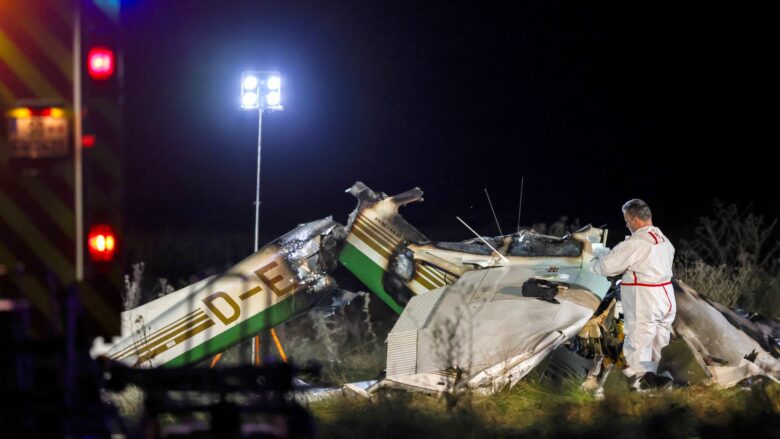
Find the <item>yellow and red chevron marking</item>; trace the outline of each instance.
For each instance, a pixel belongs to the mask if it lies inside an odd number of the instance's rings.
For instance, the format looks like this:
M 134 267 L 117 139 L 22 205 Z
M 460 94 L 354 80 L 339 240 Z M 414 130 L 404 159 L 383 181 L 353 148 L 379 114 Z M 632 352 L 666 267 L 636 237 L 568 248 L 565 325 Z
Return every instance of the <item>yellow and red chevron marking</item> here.
M 51 328 L 59 329 L 58 290 L 73 283 L 75 279 L 75 239 L 73 161 L 64 159 L 32 172 L 23 172 L 7 158 L 8 144 L 5 119 L 0 130 L 0 263 L 8 268 L 11 287 L 4 283 L 3 295 L 18 295 L 28 298 L 37 311 L 34 320 L 44 319 Z M 22 100 L 59 102 L 69 111 L 72 107 L 73 83 L 73 2 L 58 0 L 0 0 L 0 110 L 3 114 Z M 88 313 L 108 332 L 117 329 L 116 308 L 91 285 L 84 285 L 79 291 L 81 302 Z M 108 158 L 96 161 L 98 170 L 109 176 L 101 179 L 102 187 L 90 188 L 95 197 L 114 201 L 118 188 L 105 194 L 105 188 L 113 188 L 107 182 L 117 183 L 117 161 L 109 150 L 100 153 Z M 116 120 L 108 120 L 116 126 Z
M 22 1 L 0 0 L 0 71 L 0 97 L 4 106 L 8 106 L 7 99 L 44 99 L 59 100 L 67 103 L 72 100 L 72 55 L 73 17 L 69 2 L 63 1 L 26 0 Z

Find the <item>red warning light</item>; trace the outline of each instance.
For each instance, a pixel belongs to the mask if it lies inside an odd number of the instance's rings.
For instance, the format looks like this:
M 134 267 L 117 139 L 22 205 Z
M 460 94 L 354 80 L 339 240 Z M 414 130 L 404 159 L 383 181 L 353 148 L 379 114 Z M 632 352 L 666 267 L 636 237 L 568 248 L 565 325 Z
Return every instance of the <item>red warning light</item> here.
M 90 148 L 94 147 L 96 142 L 96 138 L 94 134 L 86 134 L 82 136 L 82 147 L 85 148 Z
M 110 226 L 103 224 L 98 224 L 92 226 L 88 235 L 88 247 L 91 259 L 95 262 L 108 262 L 112 261 L 116 250 L 116 246 L 117 242 L 115 234 Z
M 104 80 L 109 78 L 113 75 L 115 68 L 115 59 L 113 51 L 107 48 L 101 47 L 95 47 L 88 52 L 87 63 L 89 75 L 94 79 L 99 80 Z

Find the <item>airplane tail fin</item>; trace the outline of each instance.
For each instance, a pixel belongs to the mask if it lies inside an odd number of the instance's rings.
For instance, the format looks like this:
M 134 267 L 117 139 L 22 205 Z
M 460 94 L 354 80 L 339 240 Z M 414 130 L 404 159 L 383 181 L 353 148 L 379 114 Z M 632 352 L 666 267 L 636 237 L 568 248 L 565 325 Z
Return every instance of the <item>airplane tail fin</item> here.
M 429 240 L 398 213 L 399 207 L 415 202 L 422 201 L 423 191 L 417 187 L 393 196 L 375 192 L 361 182 L 357 182 L 346 191 L 356 197 L 358 201 L 357 207 L 350 216 L 347 226 L 348 233 L 338 260 L 362 282 L 367 286 L 389 306 L 400 314 L 406 301 L 411 297 L 411 293 L 402 282 L 393 282 L 392 276 L 387 276 L 394 271 L 393 263 L 397 251 L 401 250 L 406 242 L 425 242 Z

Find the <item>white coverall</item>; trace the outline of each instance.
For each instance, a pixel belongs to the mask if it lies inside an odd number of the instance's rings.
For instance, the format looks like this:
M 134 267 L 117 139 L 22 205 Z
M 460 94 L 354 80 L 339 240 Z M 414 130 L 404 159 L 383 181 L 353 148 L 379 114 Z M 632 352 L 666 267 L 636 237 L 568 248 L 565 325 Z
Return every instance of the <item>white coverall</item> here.
M 604 276 L 613 276 L 623 273 L 621 288 L 621 296 L 624 319 L 624 338 L 623 351 L 628 367 L 624 372 L 629 376 L 642 375 L 648 372 L 656 373 L 661 349 L 669 343 L 671 328 L 676 312 L 676 304 L 671 283 L 673 258 L 675 250 L 669 241 L 657 227 L 648 226 L 638 230 L 593 264 L 593 271 Z

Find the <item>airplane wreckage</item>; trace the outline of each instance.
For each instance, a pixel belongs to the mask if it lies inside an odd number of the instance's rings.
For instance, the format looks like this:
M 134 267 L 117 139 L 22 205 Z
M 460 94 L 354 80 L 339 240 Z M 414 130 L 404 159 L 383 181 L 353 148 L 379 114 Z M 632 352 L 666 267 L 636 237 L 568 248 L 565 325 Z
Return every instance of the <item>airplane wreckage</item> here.
M 324 294 L 338 287 L 330 273 L 341 263 L 400 316 L 387 339 L 386 377 L 367 390 L 387 387 L 433 392 L 465 388 L 490 393 L 515 384 L 539 364 L 582 379 L 594 389 L 621 370 L 622 322 L 618 281 L 614 283 L 588 269 L 595 257 L 606 252 L 607 231 L 589 226 L 561 238 L 544 235 L 528 230 L 500 237 L 481 237 L 461 242 L 438 242 L 430 240 L 398 214 L 399 207 L 422 200 L 423 192 L 418 188 L 393 196 L 374 192 L 359 181 L 348 190 L 359 202 L 345 227 L 329 217 L 301 225 L 219 275 L 211 277 L 122 313 L 122 337 L 102 354 L 107 359 L 137 368 L 175 367 L 199 363 L 238 343 L 310 310 Z M 668 371 L 677 383 L 710 383 L 727 387 L 753 376 L 780 378 L 780 325 L 768 319 L 741 314 L 710 300 L 675 278 L 673 283 L 678 307 L 672 343 L 664 350 L 658 373 Z

